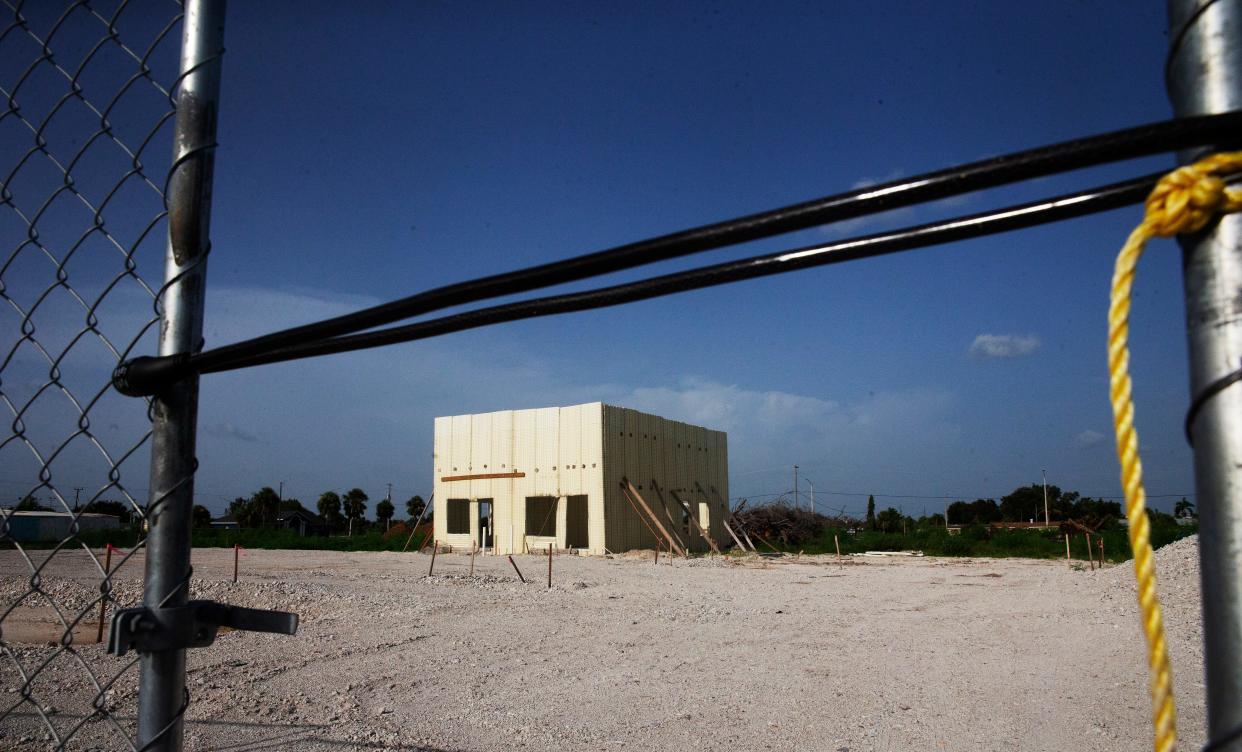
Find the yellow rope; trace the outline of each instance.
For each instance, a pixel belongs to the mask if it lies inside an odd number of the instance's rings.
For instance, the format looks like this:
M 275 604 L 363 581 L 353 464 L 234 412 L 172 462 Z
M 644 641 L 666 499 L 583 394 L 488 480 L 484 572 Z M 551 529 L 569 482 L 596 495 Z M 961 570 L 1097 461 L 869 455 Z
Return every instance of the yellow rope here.
M 1117 443 L 1142 624 L 1148 647 L 1149 681 L 1153 710 L 1155 752 L 1170 752 L 1176 744 L 1176 714 L 1172 690 L 1172 680 L 1157 589 L 1148 517 L 1145 512 L 1145 499 L 1129 372 L 1128 320 L 1135 267 L 1149 239 L 1199 231 L 1218 214 L 1242 210 L 1242 189 L 1229 189 L 1219 175 L 1242 170 L 1242 151 L 1212 155 L 1192 165 L 1184 166 L 1163 177 L 1147 199 L 1144 219 L 1132 232 L 1116 260 L 1108 319 L 1110 389 Z

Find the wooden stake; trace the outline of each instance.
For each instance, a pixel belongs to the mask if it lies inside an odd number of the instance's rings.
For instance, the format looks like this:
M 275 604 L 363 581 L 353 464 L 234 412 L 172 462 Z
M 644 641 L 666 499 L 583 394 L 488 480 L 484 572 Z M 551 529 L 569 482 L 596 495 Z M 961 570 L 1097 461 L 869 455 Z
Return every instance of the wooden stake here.
M 657 547 L 654 551 L 654 558 L 653 563 L 658 565 L 658 561 L 660 548 L 658 544 Z
M 1086 551 L 1088 558 L 1091 571 L 1095 571 L 1095 563 L 1091 548 L 1091 541 L 1089 533 L 1083 532 L 1086 540 Z
M 524 585 L 526 582 L 521 572 L 517 565 L 513 559 L 512 555 L 508 555 L 508 559 L 510 563 L 513 567 L 519 578 Z
M 1100 569 L 1104 569 L 1104 540 L 1102 536 L 1098 539 L 1099 557 L 1099 565 Z
M 1064 533 L 1064 538 L 1065 536 L 1066 552 L 1067 566 L 1072 566 L 1071 554 L 1070 547 L 1070 537 L 1068 533 Z
M 839 543 L 839 536 L 836 534 L 834 534 L 834 542 L 836 549 L 836 555 L 838 563 L 842 562 L 841 561 L 841 553 Z
M 434 565 L 436 556 L 438 549 L 438 542 L 433 541 L 432 555 L 429 568 L 428 577 L 432 576 L 434 569 Z
M 97 643 L 103 642 L 107 598 L 101 596 L 97 635 Z M 109 542 L 106 547 L 105 565 L 104 570 L 106 577 L 110 572 L 110 563 L 113 546 Z
M 553 544 L 549 542 L 548 547 L 548 588 L 551 589 L 552 585 L 552 566 Z
M 238 581 L 238 566 L 240 545 L 235 543 L 234 548 L 234 559 L 233 582 L 235 585 Z
M 472 548 L 470 561 L 469 576 L 473 577 L 474 566 L 476 551 L 476 545 L 472 542 Z

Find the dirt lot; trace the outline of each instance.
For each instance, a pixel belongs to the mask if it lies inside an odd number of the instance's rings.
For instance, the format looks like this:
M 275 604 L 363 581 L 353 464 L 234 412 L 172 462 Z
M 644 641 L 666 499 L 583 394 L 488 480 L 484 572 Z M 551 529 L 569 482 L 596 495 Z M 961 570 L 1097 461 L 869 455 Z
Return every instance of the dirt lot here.
M 516 557 L 529 583 L 520 584 L 505 558 L 480 557 L 470 578 L 467 555 L 440 555 L 427 578 L 428 555 L 247 551 L 239 585 L 231 584 L 232 551 L 195 550 L 196 597 L 299 612 L 303 621 L 297 638 L 231 633 L 189 656 L 187 749 L 436 750 L 614 750 L 1136 750 L 1150 747 L 1143 649 L 1128 566 L 1097 572 L 1070 570 L 1064 562 L 945 559 L 865 559 L 840 567 L 831 558 L 727 563 L 717 559 L 652 563 L 649 555 L 599 559 L 556 556 L 553 589 L 546 589 L 546 558 Z M 126 749 L 110 721 L 88 720 L 92 696 L 78 657 L 102 676 L 114 674 L 130 660 L 107 657 L 93 642 L 95 626 L 83 624 L 69 653 L 41 644 L 9 645 L 10 658 L 0 658 L 0 711 L 21 703 L 0 725 L 0 749 L 42 749 L 54 743 L 38 714 L 45 713 L 60 734 L 80 723 L 71 749 Z M 1158 553 L 1185 749 L 1203 743 L 1204 717 L 1196 542 L 1189 538 Z M 79 610 L 94 598 L 84 553 L 61 554 L 44 573 L 43 588 Z M 48 612 L 28 597 L 1 624 L 5 640 L 38 639 Z M 0 552 L 0 608 L 7 608 L 26 591 L 29 577 L 15 552 Z M 135 670 L 128 670 L 107 694 L 121 728 L 133 727 Z M 32 685 L 38 704 L 23 703 L 14 657 L 28 669 L 56 655 Z M 137 556 L 121 568 L 120 600 L 136 600 L 142 563 Z

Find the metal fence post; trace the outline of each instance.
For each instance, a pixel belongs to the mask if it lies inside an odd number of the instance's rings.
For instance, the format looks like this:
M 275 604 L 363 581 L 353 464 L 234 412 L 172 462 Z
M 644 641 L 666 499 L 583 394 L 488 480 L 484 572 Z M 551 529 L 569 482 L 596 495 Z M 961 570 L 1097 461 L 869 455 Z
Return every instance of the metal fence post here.
M 1242 414 L 1242 386 L 1235 385 L 1216 394 L 1200 411 L 1192 427 L 1197 503 L 1201 523 L 1200 552 L 1205 651 L 1208 739 L 1218 740 L 1242 724 L 1242 540 Z M 1228 215 L 1202 233 L 1182 239 L 1185 296 L 1192 398 L 1202 393 L 1209 384 L 1242 367 L 1242 318 L 1238 302 L 1242 294 L 1242 215 Z M 1170 50 L 1166 84 L 1177 116 L 1218 113 L 1242 108 L 1242 3 L 1231 0 L 1169 0 Z M 1242 740 L 1234 740 L 1218 749 L 1242 750 Z M 1200 152 L 1178 155 L 1182 162 L 1192 161 Z
M 173 166 L 168 189 L 169 231 L 162 319 L 160 323 L 159 355 L 188 353 L 201 347 L 201 340 L 213 164 L 225 0 L 186 0 L 174 138 Z M 156 396 L 153 402 L 152 445 L 149 522 L 145 571 L 144 605 L 150 608 L 181 606 L 187 601 L 190 571 L 190 542 L 198 388 L 197 377 L 180 382 Z M 182 749 L 182 718 L 188 698 L 185 689 L 185 649 L 145 652 L 140 659 L 138 744 L 141 749 L 174 751 Z

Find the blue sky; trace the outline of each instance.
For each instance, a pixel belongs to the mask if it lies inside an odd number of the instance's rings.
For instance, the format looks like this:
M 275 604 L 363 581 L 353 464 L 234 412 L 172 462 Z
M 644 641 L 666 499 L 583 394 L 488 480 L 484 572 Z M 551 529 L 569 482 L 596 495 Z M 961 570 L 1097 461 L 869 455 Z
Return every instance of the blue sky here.
M 210 347 L 499 270 L 512 269 L 978 158 L 1170 117 L 1161 74 L 1168 34 L 1161 4 L 1051 2 L 955 4 L 799 3 L 455 4 L 374 3 L 343 10 L 337 3 L 232 3 L 228 14 L 205 337 Z M 865 495 L 995 497 L 1039 478 L 1090 495 L 1120 495 L 1105 383 L 1105 316 L 1113 256 L 1140 214 L 1131 208 L 1047 227 L 580 314 L 517 323 L 390 348 L 207 376 L 201 390 L 198 500 L 215 510 L 265 484 L 312 503 L 324 490 L 360 486 L 378 500 L 391 482 L 397 501 L 430 491 L 432 420 L 437 415 L 604 400 L 728 431 L 733 497 L 788 491 L 795 462 L 829 507 L 860 513 Z M 1134 372 L 1144 463 L 1152 494 L 1192 494 L 1191 458 L 1180 432 L 1187 382 L 1178 251 L 1162 241 L 1140 267 L 1133 320 Z M 608 277 L 608 282 L 996 206 L 1171 166 L 1162 156 L 795 234 Z M 63 484 L 99 486 L 97 463 L 65 459 L 57 473 Z M 30 465 L 5 449 L 0 464 L 6 490 Z M 915 515 L 940 509 L 936 499 L 882 499 Z M 135 458 L 129 476 L 145 487 L 145 471 Z

